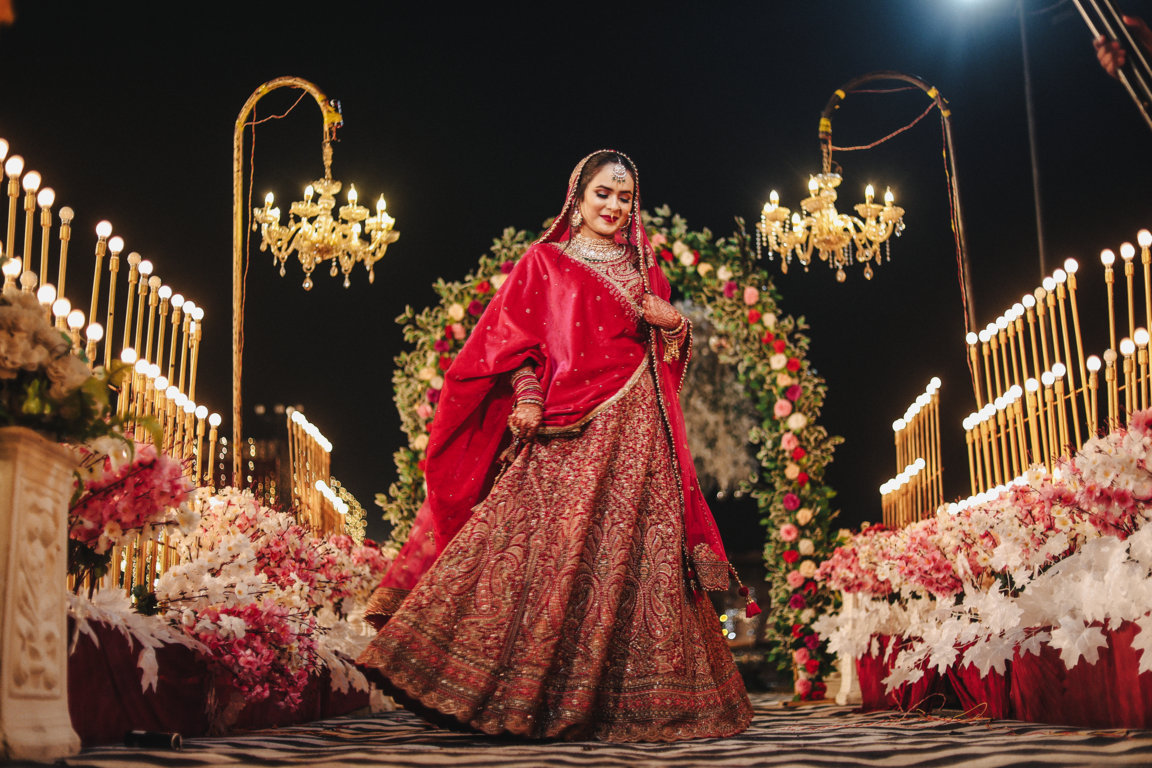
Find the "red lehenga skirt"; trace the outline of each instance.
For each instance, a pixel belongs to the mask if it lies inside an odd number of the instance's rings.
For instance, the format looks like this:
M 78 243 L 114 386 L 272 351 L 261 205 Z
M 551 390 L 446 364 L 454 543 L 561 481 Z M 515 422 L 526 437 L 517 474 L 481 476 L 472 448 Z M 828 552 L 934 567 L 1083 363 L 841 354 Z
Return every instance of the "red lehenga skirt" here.
M 479 731 L 545 738 L 659 741 L 728 736 L 748 727 L 752 709 L 708 596 L 689 587 L 683 556 L 680 501 L 651 376 L 645 373 L 631 389 L 591 421 L 579 436 L 544 438 L 524 449 L 360 658 L 361 663 L 379 668 L 393 685 L 421 703 Z

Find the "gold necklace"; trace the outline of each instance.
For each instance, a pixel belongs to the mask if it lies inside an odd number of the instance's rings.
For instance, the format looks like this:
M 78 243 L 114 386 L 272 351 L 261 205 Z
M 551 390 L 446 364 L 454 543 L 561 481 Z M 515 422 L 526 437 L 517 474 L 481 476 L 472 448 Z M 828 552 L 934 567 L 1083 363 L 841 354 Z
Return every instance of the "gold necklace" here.
M 625 245 L 617 243 L 613 240 L 591 238 L 581 234 L 575 234 L 569 241 L 569 253 L 589 263 L 605 263 L 618 261 L 625 257 L 627 252 Z

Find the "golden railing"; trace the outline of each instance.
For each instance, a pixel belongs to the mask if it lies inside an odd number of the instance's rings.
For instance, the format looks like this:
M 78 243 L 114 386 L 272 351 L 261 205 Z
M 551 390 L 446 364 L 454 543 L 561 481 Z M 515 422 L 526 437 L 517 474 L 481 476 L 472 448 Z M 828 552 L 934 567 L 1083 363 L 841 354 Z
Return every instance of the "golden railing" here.
M 902 417 L 893 423 L 893 428 L 898 468 L 900 472 L 881 486 L 883 521 L 888 527 L 901 527 L 934 512 L 943 502 L 942 472 L 940 453 L 940 408 L 939 399 L 940 379 L 934 377 L 921 395 L 909 406 Z

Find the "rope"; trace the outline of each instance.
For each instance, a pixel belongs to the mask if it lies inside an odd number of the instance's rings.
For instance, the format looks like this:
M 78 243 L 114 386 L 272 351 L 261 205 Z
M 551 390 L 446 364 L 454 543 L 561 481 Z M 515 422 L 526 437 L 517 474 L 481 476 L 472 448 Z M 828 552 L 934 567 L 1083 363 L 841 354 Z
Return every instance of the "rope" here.
M 932 102 L 921 114 L 910 123 L 874 142 L 864 145 L 849 147 L 832 146 L 829 148 L 833 151 L 845 152 L 871 149 L 884 143 L 910 129 L 927 116 L 932 110 L 936 108 L 936 103 Z M 899 90 L 908 90 L 906 89 L 896 89 Z

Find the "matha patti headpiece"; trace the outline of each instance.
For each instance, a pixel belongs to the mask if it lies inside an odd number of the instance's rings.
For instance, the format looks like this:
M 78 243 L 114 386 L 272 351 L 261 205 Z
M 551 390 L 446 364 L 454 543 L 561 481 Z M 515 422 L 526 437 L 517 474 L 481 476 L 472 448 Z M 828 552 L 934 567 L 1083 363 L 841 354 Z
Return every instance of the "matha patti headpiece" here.
M 611 180 L 617 183 L 623 183 L 627 177 L 627 167 L 621 162 L 617 161 L 613 166 L 611 170 L 612 173 Z

